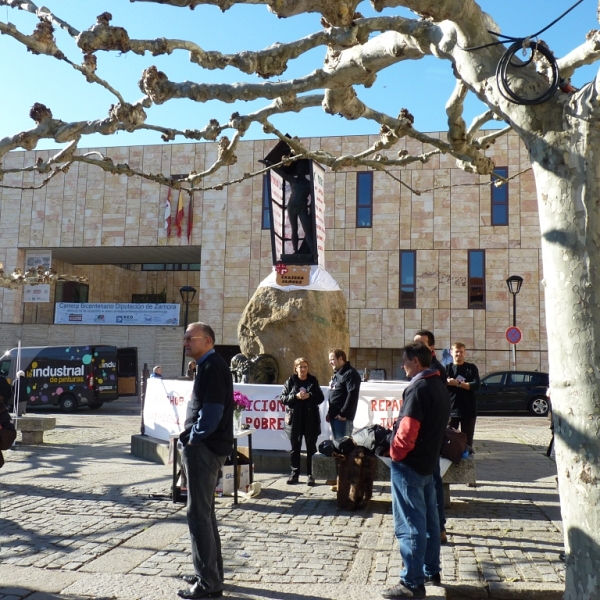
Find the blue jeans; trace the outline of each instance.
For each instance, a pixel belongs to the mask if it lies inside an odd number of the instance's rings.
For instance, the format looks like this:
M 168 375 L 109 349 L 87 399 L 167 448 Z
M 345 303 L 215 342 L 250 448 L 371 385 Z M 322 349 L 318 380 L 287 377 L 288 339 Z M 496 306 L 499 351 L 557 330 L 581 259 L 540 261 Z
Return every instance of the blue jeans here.
M 340 420 L 336 418 L 330 419 L 330 424 L 334 440 L 336 439 L 340 439 L 347 436 L 351 436 L 353 431 L 353 421 L 348 420 L 344 421 Z
M 410 467 L 401 462 L 392 461 L 391 472 L 392 504 L 394 523 L 394 532 L 399 544 L 400 552 L 404 565 L 400 573 L 400 579 L 409 586 L 414 587 L 424 584 L 424 576 L 432 576 L 440 572 L 440 533 L 434 481 L 432 475 L 423 476 Z
M 443 483 L 441 475 L 439 459 L 436 464 L 436 469 L 433 475 L 435 487 L 436 495 L 436 500 L 439 517 L 440 527 L 440 532 L 445 530 L 446 519 L 445 517 L 444 492 Z
M 204 443 L 192 445 L 188 444 L 183 448 L 182 457 L 182 462 L 187 478 L 188 487 L 187 508 L 187 518 L 191 541 L 192 557 L 195 573 L 207 590 L 212 591 L 218 591 L 223 589 L 223 561 L 221 551 L 221 543 L 215 514 L 214 493 L 218 478 L 219 471 L 224 465 L 226 457 L 216 455 L 209 450 Z

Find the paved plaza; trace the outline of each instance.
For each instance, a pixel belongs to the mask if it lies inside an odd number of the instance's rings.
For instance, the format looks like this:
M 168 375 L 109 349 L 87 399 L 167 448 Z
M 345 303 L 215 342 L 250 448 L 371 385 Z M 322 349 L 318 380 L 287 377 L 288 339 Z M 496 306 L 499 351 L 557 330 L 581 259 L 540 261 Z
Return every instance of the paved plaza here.
M 130 436 L 139 432 L 139 405 L 119 402 L 95 412 L 84 409 L 73 415 L 57 414 L 57 429 L 45 434 L 45 445 L 23 446 L 5 453 L 6 463 L 0 472 L 0 600 L 95 599 L 160 600 L 177 598 L 176 591 L 187 586 L 177 576 L 192 572 L 184 505 L 169 501 L 171 467 L 147 462 L 130 455 Z M 222 534 L 226 581 L 224 596 L 232 599 L 281 600 L 363 600 L 379 598 L 381 589 L 397 583 L 400 559 L 393 533 L 389 484 L 376 483 L 373 499 L 365 509 L 354 512 L 338 511 L 331 489 L 321 481 L 314 487 L 285 485 L 287 474 L 255 474 L 263 489 L 258 497 L 245 499 L 234 507 L 230 497 L 215 500 Z M 428 598 L 499 598 L 552 600 L 562 598 L 565 566 L 557 559 L 563 545 L 554 462 L 544 456 L 550 437 L 547 419 L 524 416 L 479 417 L 475 440 L 478 486 L 452 486 L 453 506 L 447 511 L 449 544 L 442 547 L 443 587 L 428 588 Z

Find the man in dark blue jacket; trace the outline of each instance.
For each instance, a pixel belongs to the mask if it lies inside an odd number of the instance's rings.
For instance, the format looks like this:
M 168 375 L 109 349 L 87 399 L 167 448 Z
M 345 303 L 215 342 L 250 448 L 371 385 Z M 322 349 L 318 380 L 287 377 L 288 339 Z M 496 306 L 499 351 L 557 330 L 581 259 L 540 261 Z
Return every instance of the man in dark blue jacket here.
M 196 374 L 191 401 L 188 406 L 184 430 L 179 437 L 183 445 L 182 462 L 188 481 L 187 517 L 190 534 L 195 575 L 183 577 L 192 587 L 188 590 L 179 590 L 178 595 L 183 598 L 190 599 L 221 597 L 223 590 L 223 564 L 220 539 L 214 508 L 214 493 L 219 471 L 233 451 L 233 380 L 228 365 L 214 350 L 215 334 L 211 327 L 203 323 L 192 323 L 187 328 L 184 338 L 185 355 L 196 361 Z
M 426 594 L 424 584 L 426 580 L 440 582 L 440 546 L 439 523 L 433 474 L 438 463 L 444 435 L 450 414 L 450 397 L 436 369 L 431 369 L 431 350 L 422 342 L 412 342 L 403 349 L 403 366 L 410 383 L 403 393 L 403 402 L 399 417 L 395 423 L 393 440 L 390 448 L 392 501 L 395 535 L 398 541 L 403 562 L 399 584 L 383 592 L 383 597 L 388 599 L 425 598 Z
M 344 351 L 336 348 L 329 351 L 329 362 L 334 370 L 334 374 L 330 383 L 330 391 L 328 399 L 328 411 L 326 419 L 330 424 L 334 440 L 347 436 L 351 436 L 353 431 L 353 423 L 357 410 L 361 381 L 361 376 L 350 364 Z

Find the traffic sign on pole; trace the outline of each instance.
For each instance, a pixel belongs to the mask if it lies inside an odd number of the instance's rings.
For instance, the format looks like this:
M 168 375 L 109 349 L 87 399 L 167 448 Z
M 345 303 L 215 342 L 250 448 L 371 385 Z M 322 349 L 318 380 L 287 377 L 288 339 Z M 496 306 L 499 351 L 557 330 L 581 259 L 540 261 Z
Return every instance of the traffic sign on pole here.
M 522 332 L 518 327 L 512 326 L 506 330 L 506 337 L 507 341 L 511 344 L 518 344 L 522 338 Z

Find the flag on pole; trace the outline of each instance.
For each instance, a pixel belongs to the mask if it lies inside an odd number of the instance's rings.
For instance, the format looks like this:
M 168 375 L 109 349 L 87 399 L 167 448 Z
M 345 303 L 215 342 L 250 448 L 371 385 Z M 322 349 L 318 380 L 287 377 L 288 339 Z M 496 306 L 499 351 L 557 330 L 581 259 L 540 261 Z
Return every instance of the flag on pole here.
M 169 186 L 168 194 L 165 206 L 165 211 L 164 224 L 167 234 L 167 238 L 169 238 L 171 234 L 171 203 L 172 191 Z
M 175 218 L 175 224 L 177 228 L 177 236 L 181 238 L 182 232 L 182 224 L 184 216 L 183 199 L 183 190 L 180 189 L 178 201 L 177 210 Z
M 188 244 L 189 246 L 190 242 L 193 226 L 193 194 L 191 194 L 190 197 L 188 209 L 188 215 L 187 236 Z

